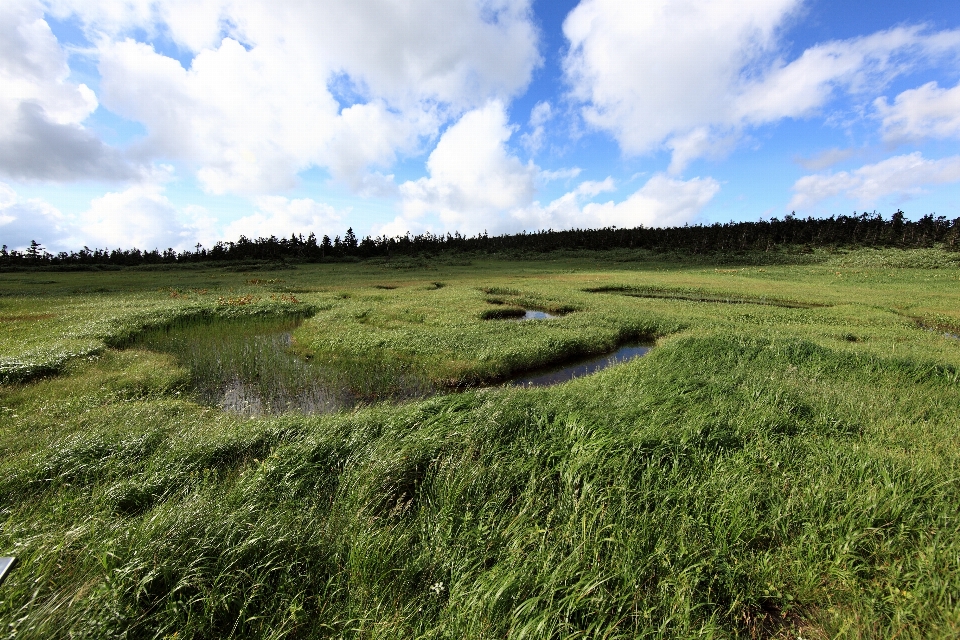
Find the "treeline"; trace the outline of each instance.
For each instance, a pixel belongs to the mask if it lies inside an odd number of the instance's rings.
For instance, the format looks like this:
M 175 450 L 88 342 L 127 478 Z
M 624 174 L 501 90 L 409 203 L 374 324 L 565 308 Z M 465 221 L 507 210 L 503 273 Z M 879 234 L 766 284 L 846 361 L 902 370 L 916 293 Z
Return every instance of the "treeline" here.
M 241 236 L 237 242 L 219 242 L 209 249 L 198 244 L 193 250 L 92 249 L 85 247 L 79 251 L 51 253 L 35 240 L 25 251 L 10 251 L 5 244 L 0 251 L 0 267 L 35 266 L 126 266 L 173 263 L 245 261 L 296 261 L 315 262 L 347 259 L 452 253 L 542 253 L 560 250 L 602 250 L 624 248 L 685 252 L 695 254 L 764 251 L 783 246 L 818 247 L 891 247 L 912 248 L 939 245 L 960 250 L 960 217 L 950 221 L 944 216 L 927 215 L 915 221 L 907 220 L 899 209 L 889 220 L 876 213 L 824 218 L 799 218 L 792 215 L 755 222 L 736 222 L 666 228 L 618 228 L 555 230 L 495 236 L 486 233 L 468 237 L 458 233 L 442 235 L 430 234 L 357 238 L 351 228 L 342 236 L 316 238 L 315 234 L 251 239 Z

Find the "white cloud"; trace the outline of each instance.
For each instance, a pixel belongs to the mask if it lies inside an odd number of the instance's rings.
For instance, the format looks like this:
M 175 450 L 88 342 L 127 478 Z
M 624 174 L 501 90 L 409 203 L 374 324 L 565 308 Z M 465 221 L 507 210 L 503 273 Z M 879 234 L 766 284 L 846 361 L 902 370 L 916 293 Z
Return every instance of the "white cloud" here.
M 546 182 L 563 179 L 573 179 L 579 176 L 582 171 L 579 167 L 571 167 L 573 168 L 568 168 L 549 171 L 550 170 L 541 170 L 538 175 L 539 180 Z
M 545 133 L 545 125 L 554 115 L 552 107 L 548 101 L 542 101 L 537 103 L 531 111 L 529 120 L 530 132 L 526 133 L 521 136 L 521 142 L 526 149 L 532 154 L 538 153 L 543 144 L 543 140 Z
M 616 186 L 615 182 L 610 176 L 602 181 L 584 181 L 571 193 L 577 197 L 594 197 L 602 193 L 616 191 Z
M 312 232 L 319 236 L 329 233 L 330 229 L 344 216 L 329 205 L 306 198 L 293 200 L 278 196 L 262 196 L 255 200 L 258 211 L 253 214 L 231 222 L 224 230 L 223 237 L 235 242 L 241 235 L 251 238 L 270 237 L 270 236 L 287 237 L 292 234 L 300 234 L 307 236 Z
M 515 229 L 552 228 L 556 229 L 573 228 L 600 228 L 614 226 L 624 228 L 677 226 L 694 221 L 721 188 L 713 178 L 696 178 L 686 181 L 677 180 L 661 174 L 656 174 L 642 187 L 622 201 L 599 203 L 584 201 L 601 193 L 616 190 L 611 178 L 598 182 L 584 182 L 579 187 L 544 206 L 537 202 L 529 206 L 512 211 L 509 215 Z
M 23 199 L 8 184 L 0 183 L 0 244 L 7 245 L 9 249 L 22 250 L 30 244 L 31 240 L 35 240 L 51 251 L 58 251 L 70 245 L 73 230 L 61 212 L 49 204 L 39 199 Z
M 925 60 L 960 51 L 960 31 L 947 31 L 926 35 L 920 27 L 900 27 L 848 40 L 823 43 L 806 50 L 799 58 L 788 64 L 778 63 L 764 73 L 760 80 L 744 84 L 736 100 L 734 116 L 743 123 L 762 124 L 785 118 L 796 118 L 811 115 L 827 103 L 837 89 L 842 88 L 857 94 L 867 94 L 881 89 L 894 78 L 912 69 Z
M 180 207 L 170 201 L 165 192 L 165 184 L 172 176 L 168 170 L 155 172 L 149 181 L 93 199 L 86 211 L 76 216 L 66 216 L 43 200 L 22 198 L 8 185 L 0 182 L 0 242 L 12 249 L 23 249 L 34 239 L 52 251 L 75 250 L 84 245 L 97 248 L 141 249 L 145 250 L 173 248 L 177 250 L 193 249 L 198 242 L 209 248 L 220 239 L 236 240 L 242 235 L 251 238 L 275 236 L 288 237 L 292 233 L 307 235 L 312 232 L 322 236 L 343 219 L 344 213 L 311 199 L 290 199 L 278 196 L 261 196 L 254 200 L 256 212 L 233 221 L 221 230 L 216 220 L 205 208 L 195 205 Z
M 167 0 L 119 0 L 92 3 L 79 0 L 53 0 L 53 11 L 61 16 L 78 15 L 92 41 L 98 42 L 103 105 L 124 117 L 144 124 L 149 134 L 139 148 L 144 157 L 185 161 L 195 168 L 202 183 L 211 192 L 267 193 L 293 185 L 298 172 L 319 165 L 359 192 L 381 194 L 392 187 L 370 170 L 391 166 L 399 154 L 412 153 L 449 118 L 493 98 L 506 99 L 523 90 L 540 60 L 529 0 L 342 0 L 276 3 L 265 0 Z M 194 56 L 188 67 L 129 37 L 142 33 L 168 36 Z
M 196 242 L 210 243 L 213 238 L 212 221 L 203 209 L 195 206 L 183 211 L 179 210 L 165 195 L 163 185 L 158 183 L 143 183 L 118 192 L 110 192 L 91 201 L 90 208 L 80 215 L 78 228 L 86 244 L 91 246 L 126 249 L 137 248 L 144 250 L 173 248 L 181 250 L 193 247 Z
M 429 99 L 443 102 L 470 104 L 515 94 L 526 86 L 533 70 L 540 62 L 530 0 L 411 0 L 401 3 L 390 0 L 328 0 L 324 2 L 299 1 L 279 3 L 262 0 L 108 0 L 93 3 L 86 0 L 49 0 L 53 11 L 60 16 L 76 15 L 85 23 L 87 32 L 96 39 L 118 40 L 142 30 L 152 37 L 161 33 L 193 53 L 217 48 L 225 36 L 246 44 L 253 49 L 268 46 L 283 53 L 293 69 L 304 63 L 320 65 L 332 73 L 345 73 L 371 93 L 392 101 Z
M 891 106 L 885 98 L 877 98 L 875 105 L 882 120 L 883 135 L 886 140 L 893 141 L 918 140 L 926 138 L 960 138 L 960 84 L 951 89 L 941 89 L 935 81 L 916 88 L 899 93 Z
M 121 179 L 134 177 L 137 172 L 114 150 L 106 146 L 80 124 L 98 107 L 97 97 L 86 85 L 72 82 L 66 54 L 43 17 L 42 6 L 34 0 L 7 0 L 0 4 L 0 135 L 0 173 L 19 179 L 71 180 L 81 178 Z
M 582 114 L 588 124 L 612 134 L 627 155 L 646 153 L 666 146 L 674 152 L 670 172 L 677 174 L 696 157 L 723 154 L 734 145 L 745 127 L 814 115 L 841 89 L 857 95 L 877 91 L 896 76 L 938 56 L 960 51 L 960 30 L 928 34 L 920 27 L 897 28 L 854 39 L 817 44 L 791 62 L 777 58 L 779 30 L 801 5 L 801 0 L 654 0 L 632 3 L 615 0 L 584 0 L 567 16 L 563 31 L 572 45 L 564 66 L 574 97 L 584 102 Z
M 229 9 L 232 2 L 220 1 L 172 0 L 99 0 L 95 3 L 82 0 L 45 0 L 51 13 L 61 19 L 76 16 L 81 19 L 91 40 L 111 39 L 140 29 L 150 39 L 162 35 L 173 39 L 176 44 L 190 51 L 198 51 L 203 48 L 216 45 L 224 34 L 224 28 L 228 27 Z
M 801 177 L 793 186 L 794 195 L 788 207 L 795 209 L 808 208 L 825 199 L 841 195 L 867 205 L 887 195 L 908 196 L 921 193 L 924 186 L 960 182 L 960 156 L 953 156 L 937 160 L 929 160 L 922 157 L 921 153 L 917 152 L 906 155 L 895 156 L 871 165 L 866 165 L 851 172 L 822 173 Z
M 810 171 L 819 171 L 844 161 L 853 156 L 856 150 L 852 149 L 846 149 L 832 148 L 823 151 L 810 158 L 796 158 L 796 162 L 804 168 Z
M 140 249 L 144 250 L 172 248 L 180 250 L 194 247 L 196 242 L 213 243 L 217 237 L 214 221 L 203 208 L 195 206 L 178 209 L 164 194 L 164 182 L 170 175 L 156 171 L 150 180 L 118 192 L 109 192 L 91 201 L 88 209 L 77 216 L 67 216 L 43 200 L 22 198 L 8 185 L 0 183 L 0 242 L 14 248 L 23 248 L 35 239 L 52 251 L 71 251 L 85 245 L 97 248 Z
M 578 177 L 579 169 L 545 172 L 532 163 L 524 164 L 508 150 L 506 144 L 512 133 L 502 104 L 494 101 L 482 108 L 470 112 L 444 133 L 428 161 L 429 177 L 399 185 L 403 197 L 402 214 L 374 232 L 397 236 L 408 231 L 415 233 L 457 231 L 472 234 L 481 232 L 506 233 L 529 229 L 619 226 L 668 226 L 692 221 L 719 190 L 719 184 L 711 178 L 695 178 L 686 182 L 657 174 L 623 202 L 591 203 L 589 199 L 617 189 L 613 179 L 581 182 L 576 188 L 545 206 L 534 200 L 537 180 Z
M 293 69 L 284 57 L 264 46 L 248 51 L 238 41 L 226 38 L 218 48 L 199 53 L 188 70 L 144 44 L 128 40 L 103 48 L 100 59 L 104 103 L 111 109 L 127 118 L 146 123 L 149 134 L 142 146 L 146 153 L 185 160 L 193 164 L 202 183 L 211 193 L 261 193 L 292 187 L 298 172 L 314 164 L 327 166 L 333 174 L 361 192 L 369 189 L 371 181 L 367 166 L 392 164 L 398 150 L 415 148 L 418 136 L 433 129 L 438 121 L 430 109 L 405 115 L 390 110 L 381 100 L 340 109 L 325 85 L 325 71 L 306 61 Z
M 684 1 L 655 0 L 634 3 L 611 0 L 584 0 L 568 16 L 562 28 L 572 47 L 564 65 L 575 96 L 585 102 L 584 117 L 592 125 L 611 132 L 627 154 L 643 153 L 657 147 L 668 137 L 687 134 L 699 126 L 727 119 L 742 71 L 775 48 L 775 30 L 799 4 L 799 0 Z
M 600 226 L 616 225 L 623 227 L 643 226 L 658 227 L 678 226 L 692 221 L 720 190 L 719 182 L 711 178 L 695 178 L 685 181 L 673 179 L 663 175 L 654 175 L 643 187 L 622 202 L 618 203 L 609 202 L 601 204 L 591 203 L 584 207 L 584 215 L 596 219 Z
M 487 231 L 491 233 L 514 233 L 522 230 L 619 227 L 623 228 L 675 226 L 693 222 L 719 191 L 721 185 L 712 178 L 695 178 L 685 181 L 672 178 L 662 174 L 656 174 L 642 187 L 621 202 L 594 203 L 589 200 L 603 193 L 616 191 L 616 186 L 611 177 L 601 181 L 584 181 L 573 190 L 545 205 L 535 201 L 473 219 L 467 227 L 449 224 L 449 218 L 437 224 L 420 216 L 409 217 L 402 215 L 375 230 L 375 234 L 391 236 L 425 232 L 442 233 L 457 230 L 471 234 Z
M 123 117 L 145 123 L 148 133 L 145 149 L 148 154 L 189 161 L 198 167 L 198 177 L 212 193 L 259 191 L 293 186 L 295 173 L 308 163 L 312 154 L 321 146 L 336 117 L 337 106 L 320 79 L 311 74 L 309 61 L 302 68 L 302 86 L 292 85 L 288 65 L 262 48 L 248 52 L 239 42 L 226 38 L 218 49 L 200 52 L 187 71 L 176 60 L 158 54 L 150 46 L 130 40 L 102 47 L 100 59 L 102 98 L 106 106 Z
M 533 127 L 537 127 L 541 126 L 550 120 L 553 116 L 553 110 L 550 103 L 547 101 L 540 101 L 535 105 L 531 111 L 530 119 L 530 125 Z
M 6 120 L 22 102 L 37 104 L 53 124 L 80 124 L 97 106 L 97 100 L 88 87 L 71 83 L 68 79 L 70 72 L 65 54 L 43 16 L 42 6 L 33 0 L 7 0 L 0 7 L 0 75 L 4 88 L 0 96 L 0 107 Z
M 435 214 L 442 220 L 445 228 L 470 233 L 491 228 L 497 214 L 529 203 L 534 195 L 538 168 L 532 164 L 525 165 L 508 151 L 506 144 L 513 132 L 507 121 L 504 105 L 499 101 L 492 101 L 483 107 L 469 112 L 445 131 L 427 162 L 429 177 L 404 183 L 399 187 L 403 198 L 402 208 L 405 219 L 417 219 L 429 214 Z
M 701 157 L 719 158 L 731 151 L 738 141 L 739 134 L 731 132 L 718 132 L 706 126 L 696 128 L 685 134 L 671 137 L 666 143 L 671 152 L 671 161 L 667 171 L 672 175 L 679 175 L 691 161 Z

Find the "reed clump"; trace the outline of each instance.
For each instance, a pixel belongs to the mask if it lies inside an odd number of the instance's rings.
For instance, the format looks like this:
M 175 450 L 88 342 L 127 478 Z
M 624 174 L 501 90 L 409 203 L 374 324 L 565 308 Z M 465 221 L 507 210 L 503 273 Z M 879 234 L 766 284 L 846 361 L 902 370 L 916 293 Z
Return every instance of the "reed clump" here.
M 130 341 L 128 348 L 148 350 L 173 354 L 190 372 L 196 397 L 200 402 L 232 412 L 251 416 L 297 412 L 305 414 L 329 413 L 353 408 L 361 404 L 426 396 L 434 390 L 431 384 L 394 363 L 368 361 L 362 362 L 316 358 L 313 354 L 296 349 L 292 333 L 304 322 L 305 315 L 285 316 L 243 316 L 232 318 L 212 316 L 189 318 L 143 332 Z

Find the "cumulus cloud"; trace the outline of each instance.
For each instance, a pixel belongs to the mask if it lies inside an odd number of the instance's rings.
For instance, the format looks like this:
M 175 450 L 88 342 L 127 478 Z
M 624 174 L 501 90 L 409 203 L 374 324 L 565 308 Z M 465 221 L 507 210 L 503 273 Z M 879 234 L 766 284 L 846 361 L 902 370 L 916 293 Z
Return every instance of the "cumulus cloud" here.
M 303 64 L 301 85 L 292 84 L 288 66 L 264 49 L 247 51 L 239 42 L 226 38 L 218 49 L 201 51 L 187 71 L 177 61 L 156 52 L 151 46 L 128 39 L 102 48 L 100 58 L 102 97 L 106 106 L 123 117 L 144 123 L 149 134 L 141 146 L 150 155 L 186 160 L 198 167 L 198 177 L 212 193 L 245 192 L 292 187 L 296 172 L 306 166 L 337 117 L 337 105 L 320 80 L 311 74 L 309 60 Z
M 219 0 L 190 1 L 120 0 L 92 3 L 75 0 L 54 0 L 51 9 L 59 15 L 77 17 L 98 46 L 103 104 L 113 112 L 144 124 L 148 134 L 137 150 L 145 157 L 189 162 L 208 192 L 267 193 L 292 186 L 299 171 L 318 165 L 359 192 L 381 195 L 393 189 L 374 169 L 391 166 L 399 154 L 416 153 L 422 140 L 432 138 L 449 118 L 493 98 L 507 99 L 524 89 L 540 60 L 529 0 L 415 0 L 398 4 L 390 0 L 334 0 L 322 3 Z M 168 36 L 193 56 L 188 67 L 132 37 L 142 33 Z
M 327 165 L 333 175 L 362 191 L 369 190 L 372 179 L 365 169 L 372 164 L 386 165 L 394 162 L 396 149 L 413 148 L 419 135 L 434 128 L 436 120 L 431 113 L 414 113 L 409 120 L 380 101 L 354 105 L 342 110 L 324 85 L 325 73 L 306 62 L 298 67 L 296 79 L 287 61 L 263 48 L 248 51 L 239 42 L 226 38 L 218 49 L 202 51 L 187 71 L 176 61 L 157 53 L 148 45 L 127 40 L 103 51 L 100 64 L 105 104 L 127 118 L 146 123 L 149 134 L 142 146 L 154 154 L 186 160 L 198 167 L 198 176 L 211 193 L 256 193 L 292 187 L 297 172 L 313 164 Z
M 0 174 L 23 180 L 124 179 L 135 177 L 138 172 L 115 150 L 105 145 L 80 124 L 99 106 L 94 93 L 84 84 L 71 83 L 67 57 L 43 16 L 42 6 L 34 0 L 12 0 L 0 4 L 0 101 Z
M 9 185 L 0 182 L 0 242 L 13 249 L 23 249 L 34 239 L 51 251 L 75 250 L 81 246 L 146 249 L 172 246 L 181 250 L 193 245 L 206 220 L 195 211 L 190 211 L 189 224 L 180 223 L 178 211 L 162 194 L 162 186 L 158 184 L 139 185 L 120 192 L 109 193 L 92 201 L 88 210 L 77 217 L 67 216 L 47 202 L 37 198 L 23 198 Z
M 627 155 L 642 154 L 665 146 L 674 152 L 670 171 L 676 175 L 694 158 L 725 153 L 739 138 L 744 128 L 791 118 L 809 117 L 825 106 L 840 89 L 858 94 L 878 90 L 893 78 L 932 58 L 960 51 L 960 31 L 928 33 L 918 26 L 897 28 L 862 37 L 815 45 L 791 62 L 777 56 L 779 31 L 801 5 L 800 0 L 690 0 L 683 2 L 660 0 L 630 4 L 616 0 L 584 0 L 567 17 L 563 30 L 571 45 L 564 67 L 574 97 L 584 103 L 582 114 L 586 122 L 613 135 Z
M 399 185 L 404 201 L 401 215 L 376 231 L 388 235 L 427 231 L 440 232 L 456 230 L 470 234 L 485 231 L 492 233 L 516 232 L 524 229 L 620 226 L 667 226 L 692 221 L 719 191 L 719 184 L 711 178 L 695 178 L 684 182 L 658 173 L 622 202 L 592 203 L 591 198 L 617 190 L 613 179 L 581 182 L 576 188 L 546 205 L 534 200 L 537 180 L 578 177 L 579 169 L 545 172 L 532 163 L 524 164 L 506 146 L 513 130 L 508 124 L 503 104 L 492 102 L 482 108 L 470 112 L 444 133 L 428 161 L 429 177 Z
M 312 232 L 319 236 L 327 233 L 341 221 L 343 214 L 327 204 L 318 202 L 308 198 L 294 200 L 278 196 L 264 196 L 256 199 L 257 212 L 231 222 L 224 230 L 223 236 L 231 241 L 243 236 L 254 238 L 275 236 L 286 237 L 292 234 L 301 234 L 307 236 Z
M 70 83 L 68 79 L 70 72 L 65 54 L 44 18 L 41 4 L 32 0 L 10 0 L 0 5 L 0 75 L 5 90 L 0 94 L 0 105 L 6 118 L 24 102 L 33 103 L 42 108 L 50 120 L 58 124 L 74 124 L 83 121 L 97 106 L 96 98 L 86 85 Z
M 119 40 L 138 32 L 166 35 L 187 51 L 197 53 L 218 47 L 225 36 L 243 43 L 252 49 L 271 45 L 294 69 L 303 63 L 319 64 L 329 72 L 344 73 L 375 95 L 397 102 L 406 99 L 418 101 L 425 96 L 440 102 L 475 104 L 493 96 L 506 97 L 524 89 L 540 59 L 529 0 L 410 0 L 401 4 L 390 0 L 330 0 L 323 2 L 300 1 L 277 3 L 266 0 L 105 0 L 93 3 L 82 0 L 50 0 L 51 9 L 60 16 L 73 15 L 81 19 L 91 37 Z
M 889 104 L 885 98 L 878 98 L 874 103 L 881 118 L 884 138 L 889 141 L 903 141 L 920 140 L 926 138 L 960 138 L 960 84 L 951 89 L 943 89 L 935 82 L 930 82 L 918 88 L 905 91 L 896 96 L 893 104 Z
M 680 174 L 691 161 L 702 157 L 719 158 L 731 151 L 738 141 L 740 135 L 735 132 L 719 132 L 709 127 L 704 126 L 695 128 L 687 133 L 671 137 L 666 144 L 671 152 L 671 160 L 667 171 L 673 175 Z
M 61 212 L 49 204 L 39 199 L 23 199 L 8 184 L 0 183 L 0 244 L 7 245 L 9 249 L 23 250 L 34 239 L 51 251 L 61 250 L 69 246 L 73 238 L 73 229 Z
M 429 214 L 437 215 L 447 229 L 459 229 L 468 233 L 488 228 L 499 213 L 529 203 L 535 194 L 538 169 L 534 164 L 524 164 L 506 148 L 506 144 L 514 130 L 508 123 L 503 102 L 492 101 L 486 105 L 467 113 L 444 133 L 427 161 L 428 177 L 403 183 L 399 188 L 403 198 L 402 211 L 406 219 L 417 219 Z
M 908 196 L 921 193 L 925 186 L 960 182 L 960 156 L 953 156 L 937 160 L 930 160 L 923 157 L 919 151 L 911 154 L 895 156 L 874 164 L 867 165 L 850 172 L 821 173 L 802 177 L 793 186 L 794 195 L 789 205 L 793 209 L 803 209 L 808 208 L 823 200 L 839 195 L 867 204 L 889 195 Z
M 675 179 L 662 174 L 655 174 L 643 186 L 621 202 L 608 201 L 604 203 L 582 202 L 588 198 L 616 189 L 611 179 L 600 182 L 585 182 L 575 190 L 542 207 L 539 203 L 512 212 L 511 217 L 515 220 L 523 223 L 524 228 L 598 228 L 616 226 L 624 228 L 677 226 L 694 221 L 701 211 L 713 198 L 721 187 L 713 178 L 695 178 L 685 181 Z
M 6 135 L 0 135 L 0 173 L 15 179 L 66 181 L 81 179 L 125 180 L 139 177 L 141 172 L 127 161 L 120 152 L 106 145 L 97 137 L 78 124 L 61 124 L 51 122 L 38 104 L 24 102 L 19 105 L 17 116 L 10 121 Z
M 209 243 L 214 237 L 213 222 L 203 209 L 195 206 L 185 210 L 178 209 L 165 195 L 163 185 L 158 183 L 145 183 L 136 185 L 122 191 L 108 193 L 101 197 L 93 199 L 88 210 L 81 214 L 78 222 L 79 234 L 89 246 L 130 249 L 135 248 L 146 250 L 172 248 L 180 250 L 191 248 L 198 242 Z
M 627 154 L 639 154 L 657 147 L 668 137 L 687 134 L 701 125 L 717 123 L 718 114 L 728 113 L 743 69 L 774 49 L 776 28 L 799 4 L 799 0 L 692 1 L 676 2 L 665 0 L 631 3 L 614 0 L 584 0 L 568 16 L 562 28 L 572 47 L 565 62 L 566 75 L 573 85 L 573 95 L 586 103 L 583 114 L 588 123 L 613 134 Z
M 921 62 L 960 50 L 960 30 L 926 34 L 921 27 L 900 27 L 853 39 L 823 43 L 806 50 L 799 58 L 787 64 L 779 63 L 767 70 L 759 80 L 745 83 L 736 99 L 734 115 L 740 121 L 752 124 L 763 124 L 781 119 L 802 117 L 816 112 L 841 88 L 860 95 L 879 90 L 894 78 L 917 67 Z
M 165 184 L 171 176 L 170 171 L 161 169 L 145 180 L 123 190 L 107 193 L 92 200 L 88 208 L 80 214 L 67 216 L 44 200 L 21 198 L 10 185 L 0 183 L 0 242 L 14 248 L 22 248 L 34 239 L 53 251 L 71 251 L 83 246 L 102 248 L 140 249 L 145 250 L 172 248 L 179 250 L 191 248 L 198 242 L 209 244 L 219 238 L 214 219 L 200 206 L 177 207 L 164 194 Z
M 612 226 L 630 227 L 637 226 L 660 227 L 677 226 L 693 221 L 700 212 L 720 190 L 719 182 L 711 178 L 694 178 L 686 181 L 682 181 L 659 174 L 653 176 L 643 187 L 620 203 L 607 202 L 602 204 L 591 203 L 584 206 L 584 215 L 595 220 L 595 226 Z
M 231 2 L 180 0 L 104 0 L 96 2 L 85 2 L 81 0 L 45 0 L 51 14 L 61 19 L 76 17 L 82 21 L 89 36 L 98 39 L 104 38 L 111 39 L 137 29 L 150 39 L 163 35 L 172 39 L 177 45 L 193 51 L 217 44 L 224 34 L 224 29 L 230 27 L 228 10 Z
M 12 249 L 23 249 L 34 239 L 52 251 L 75 250 L 82 246 L 147 250 L 172 248 L 178 250 L 193 249 L 198 242 L 208 247 L 223 238 L 236 241 L 241 235 L 251 238 L 275 236 L 287 237 L 292 233 L 307 235 L 311 232 L 321 235 L 338 226 L 345 214 L 326 204 L 309 199 L 292 199 L 276 196 L 255 197 L 255 213 L 230 222 L 225 228 L 219 228 L 217 220 L 204 208 L 196 205 L 178 206 L 167 197 L 165 190 L 170 173 L 155 172 L 151 179 L 93 199 L 86 210 L 76 216 L 67 216 L 43 200 L 22 198 L 8 184 L 0 183 L 0 242 Z

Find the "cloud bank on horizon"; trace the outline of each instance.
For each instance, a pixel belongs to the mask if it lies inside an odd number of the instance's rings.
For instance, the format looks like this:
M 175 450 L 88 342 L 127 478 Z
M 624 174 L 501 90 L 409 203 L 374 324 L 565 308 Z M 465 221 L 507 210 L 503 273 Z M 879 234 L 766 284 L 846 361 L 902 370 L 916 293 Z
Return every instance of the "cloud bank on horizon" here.
M 870 15 L 856 21 L 823 0 L 586 0 L 548 3 L 529 0 L 287 0 L 5 0 L 0 12 L 0 243 L 19 249 L 36 239 L 52 250 L 92 247 L 183 248 L 246 236 L 342 233 L 347 225 L 364 234 L 517 232 L 521 230 L 675 225 L 796 214 L 829 215 L 864 208 L 960 216 L 960 10 L 935 2 L 874 2 Z

